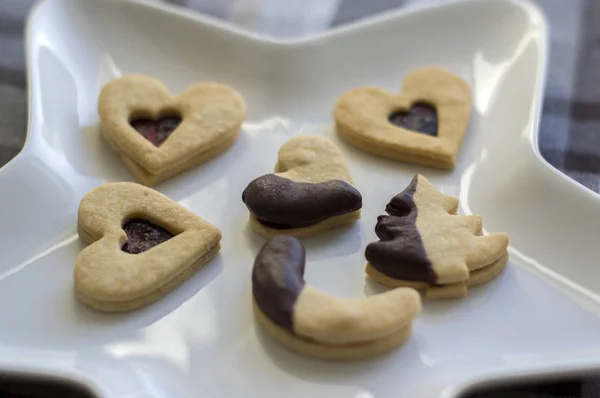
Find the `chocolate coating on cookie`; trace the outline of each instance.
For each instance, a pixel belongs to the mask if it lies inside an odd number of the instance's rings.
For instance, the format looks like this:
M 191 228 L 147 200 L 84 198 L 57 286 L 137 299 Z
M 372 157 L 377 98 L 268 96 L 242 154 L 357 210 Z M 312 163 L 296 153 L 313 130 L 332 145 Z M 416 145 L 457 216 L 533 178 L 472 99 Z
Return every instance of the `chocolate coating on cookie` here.
M 268 174 L 251 181 L 242 194 L 242 199 L 248 209 L 258 221 L 272 228 L 283 229 L 307 227 L 329 218 L 359 210 L 362 206 L 362 197 L 359 191 L 347 182 L 339 180 L 333 180 L 317 183 L 300 183 L 272 174 Z
M 294 306 L 305 284 L 303 278 L 305 263 L 305 250 L 303 246 L 296 238 L 286 235 L 278 235 L 265 243 L 256 257 L 252 273 L 252 284 L 253 296 L 257 304 L 270 320 L 289 331 L 293 331 L 293 314 Z
M 416 224 L 418 209 L 413 197 L 417 187 L 417 178 L 415 177 L 406 189 L 391 199 L 386 207 L 386 211 L 389 215 L 378 216 L 375 232 L 381 241 L 368 244 L 364 255 L 371 265 L 380 272 L 395 279 L 409 281 L 422 281 L 431 284 L 435 284 L 436 278 L 431 261 L 428 258 L 419 232 Z

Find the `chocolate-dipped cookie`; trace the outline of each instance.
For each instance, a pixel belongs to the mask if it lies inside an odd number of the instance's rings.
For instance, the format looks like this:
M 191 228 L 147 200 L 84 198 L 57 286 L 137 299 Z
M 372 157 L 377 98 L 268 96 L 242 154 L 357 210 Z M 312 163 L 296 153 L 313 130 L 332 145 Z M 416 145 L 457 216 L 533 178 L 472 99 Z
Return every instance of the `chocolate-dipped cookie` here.
M 379 216 L 375 230 L 380 241 L 369 244 L 366 249 L 365 254 L 367 260 L 366 273 L 375 280 L 386 285 L 395 287 L 406 286 L 420 290 L 428 298 L 446 298 L 461 297 L 467 294 L 467 287 L 486 282 L 498 276 L 506 266 L 508 258 L 508 237 L 507 233 L 482 234 L 482 221 L 479 215 L 457 215 L 458 200 L 439 191 L 423 176 L 417 174 L 403 191 L 390 200 L 386 208 L 387 215 Z
M 275 172 L 261 176 L 250 182 L 243 192 L 242 199 L 250 213 L 250 223 L 257 232 L 267 238 L 280 234 L 285 234 L 301 238 L 314 235 L 334 227 L 353 222 L 359 218 L 362 205 L 362 196 L 354 186 L 342 153 L 330 140 L 322 137 L 306 135 L 291 139 L 280 148 Z
M 266 242 L 256 256 L 252 274 L 253 307 L 256 318 L 269 334 L 286 347 L 305 355 L 329 359 L 355 359 L 382 354 L 398 346 L 410 336 L 411 322 L 421 311 L 421 303 L 419 293 L 410 288 L 398 288 L 376 295 L 359 299 L 348 299 L 333 297 L 306 284 L 303 278 L 305 263 L 305 250 L 300 241 L 290 235 L 278 235 Z

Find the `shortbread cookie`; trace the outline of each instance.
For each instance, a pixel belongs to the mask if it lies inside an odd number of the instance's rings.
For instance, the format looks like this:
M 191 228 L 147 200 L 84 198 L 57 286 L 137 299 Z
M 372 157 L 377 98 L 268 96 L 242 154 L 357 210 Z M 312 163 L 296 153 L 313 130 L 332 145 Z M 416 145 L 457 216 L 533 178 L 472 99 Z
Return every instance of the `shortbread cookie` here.
M 431 67 L 415 70 L 406 77 L 400 94 L 392 94 L 378 88 L 369 86 L 357 88 L 347 92 L 338 99 L 334 109 L 334 117 L 338 133 L 345 141 L 362 150 L 382 157 L 444 169 L 453 169 L 468 126 L 472 107 L 471 91 L 468 85 L 459 77 L 442 68 Z
M 245 104 L 239 93 L 227 86 L 215 83 L 203 83 L 192 86 L 177 96 L 172 96 L 164 85 L 156 79 L 142 75 L 126 75 L 110 82 L 101 90 L 98 107 L 101 123 L 102 136 L 111 148 L 120 156 L 121 160 L 139 182 L 147 186 L 151 186 L 199 165 L 217 156 L 229 148 L 239 136 L 241 124 L 245 117 Z
M 362 206 L 362 196 L 354 186 L 342 153 L 330 140 L 322 137 L 306 135 L 291 139 L 280 148 L 278 162 L 275 168 L 275 174 L 263 175 L 250 182 L 242 194 L 242 199 L 250 213 L 250 224 L 261 235 L 268 238 L 280 234 L 286 234 L 301 238 L 309 237 L 331 228 L 352 222 L 360 218 L 360 210 Z
M 405 190 L 393 198 L 386 207 L 387 215 L 379 216 L 375 231 L 380 240 L 367 246 L 365 253 L 368 263 L 365 272 L 378 282 L 394 287 L 407 286 L 421 291 L 429 298 L 444 298 L 461 297 L 466 295 L 468 286 L 484 283 L 498 276 L 506 266 L 508 258 L 508 235 L 504 233 L 496 233 L 482 236 L 482 218 L 477 215 L 457 215 L 458 199 L 440 192 L 423 176 L 417 174 Z
M 177 287 L 217 255 L 220 249 L 221 233 L 219 229 L 159 192 L 136 183 L 126 182 L 107 183 L 86 194 L 81 201 L 78 212 L 78 230 L 80 238 L 90 245 L 81 252 L 75 263 L 74 277 L 75 289 L 79 298 L 95 309 L 103 311 L 126 311 L 145 306 L 157 300 Z
M 289 348 L 302 354 L 327 359 L 355 359 L 382 354 L 398 346 L 410 336 L 411 322 L 421 311 L 421 299 L 417 291 L 410 288 L 399 288 L 361 299 L 344 299 L 331 296 L 306 284 L 303 278 L 305 263 L 305 249 L 298 239 L 288 235 L 279 235 L 267 241 L 258 254 L 255 261 L 252 274 L 252 285 L 255 315 L 258 321 L 277 341 Z

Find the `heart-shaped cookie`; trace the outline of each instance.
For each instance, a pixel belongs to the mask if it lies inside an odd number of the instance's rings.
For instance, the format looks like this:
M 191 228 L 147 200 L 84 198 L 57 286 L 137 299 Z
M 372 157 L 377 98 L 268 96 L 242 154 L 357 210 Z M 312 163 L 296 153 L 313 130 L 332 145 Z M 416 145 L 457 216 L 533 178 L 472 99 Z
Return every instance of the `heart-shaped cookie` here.
M 280 148 L 274 174 L 264 175 L 250 182 L 242 194 L 242 199 L 250 212 L 250 223 L 257 232 L 266 237 L 282 234 L 290 235 L 300 238 L 311 236 L 333 227 L 352 222 L 360 218 L 360 210 L 362 206 L 362 197 L 359 191 L 355 188 L 343 155 L 333 142 L 323 137 L 307 135 L 293 138 L 287 142 Z
M 74 275 L 75 290 L 81 300 L 92 307 L 102 311 L 127 311 L 150 304 L 177 287 L 217 255 L 220 249 L 221 233 L 219 229 L 157 191 L 136 183 L 126 182 L 105 184 L 87 193 L 81 201 L 78 212 L 78 232 L 81 239 L 90 245 L 81 252 L 76 261 Z
M 99 98 L 98 109 L 100 115 L 102 136 L 112 149 L 119 154 L 122 161 L 141 184 L 151 186 L 203 163 L 217 156 L 229 148 L 236 140 L 239 135 L 241 124 L 245 117 L 245 104 L 241 96 L 230 87 L 215 83 L 203 83 L 192 86 L 177 96 L 172 96 L 161 82 L 151 77 L 142 75 L 126 75 L 110 82 L 102 88 Z
M 431 67 L 415 70 L 406 77 L 400 94 L 392 94 L 375 87 L 368 86 L 354 89 L 343 94 L 338 100 L 334 109 L 334 117 L 338 133 L 345 141 L 362 150 L 382 157 L 444 169 L 453 169 L 468 126 L 472 107 L 470 87 L 461 78 L 444 69 Z

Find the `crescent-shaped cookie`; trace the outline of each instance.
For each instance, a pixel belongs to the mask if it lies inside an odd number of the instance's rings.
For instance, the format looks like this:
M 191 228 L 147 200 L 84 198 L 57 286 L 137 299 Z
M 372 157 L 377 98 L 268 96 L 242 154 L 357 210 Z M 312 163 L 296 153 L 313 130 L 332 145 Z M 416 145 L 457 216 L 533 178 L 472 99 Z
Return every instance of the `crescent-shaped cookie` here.
M 303 278 L 305 263 L 305 249 L 298 239 L 288 235 L 278 235 L 265 243 L 256 257 L 252 274 L 252 287 L 255 313 L 258 321 L 277 341 L 293 350 L 306 355 L 330 359 L 354 359 L 382 354 L 399 345 L 410 336 L 411 322 L 421 311 L 420 295 L 412 288 L 399 288 L 361 299 L 348 299 L 333 297 L 306 284 Z
M 333 142 L 323 137 L 307 135 L 293 138 L 287 142 L 280 148 L 274 174 L 266 174 L 250 182 L 243 192 L 242 199 L 250 213 L 250 224 L 258 233 L 267 238 L 280 234 L 292 235 L 298 238 L 305 238 L 337 226 L 350 223 L 360 218 L 360 210 L 362 206 L 362 196 L 354 186 L 343 155 Z
M 427 298 L 444 298 L 461 297 L 467 294 L 467 287 L 486 282 L 498 276 L 506 266 L 508 258 L 508 236 L 505 232 L 482 235 L 482 221 L 479 215 L 457 215 L 458 200 L 439 191 L 423 175 L 416 175 L 406 189 L 394 197 L 385 208 L 388 215 L 379 216 L 375 231 L 381 241 L 368 244 L 365 253 L 368 263 L 365 272 L 376 281 L 392 287 L 405 286 L 412 287 L 423 292 Z

